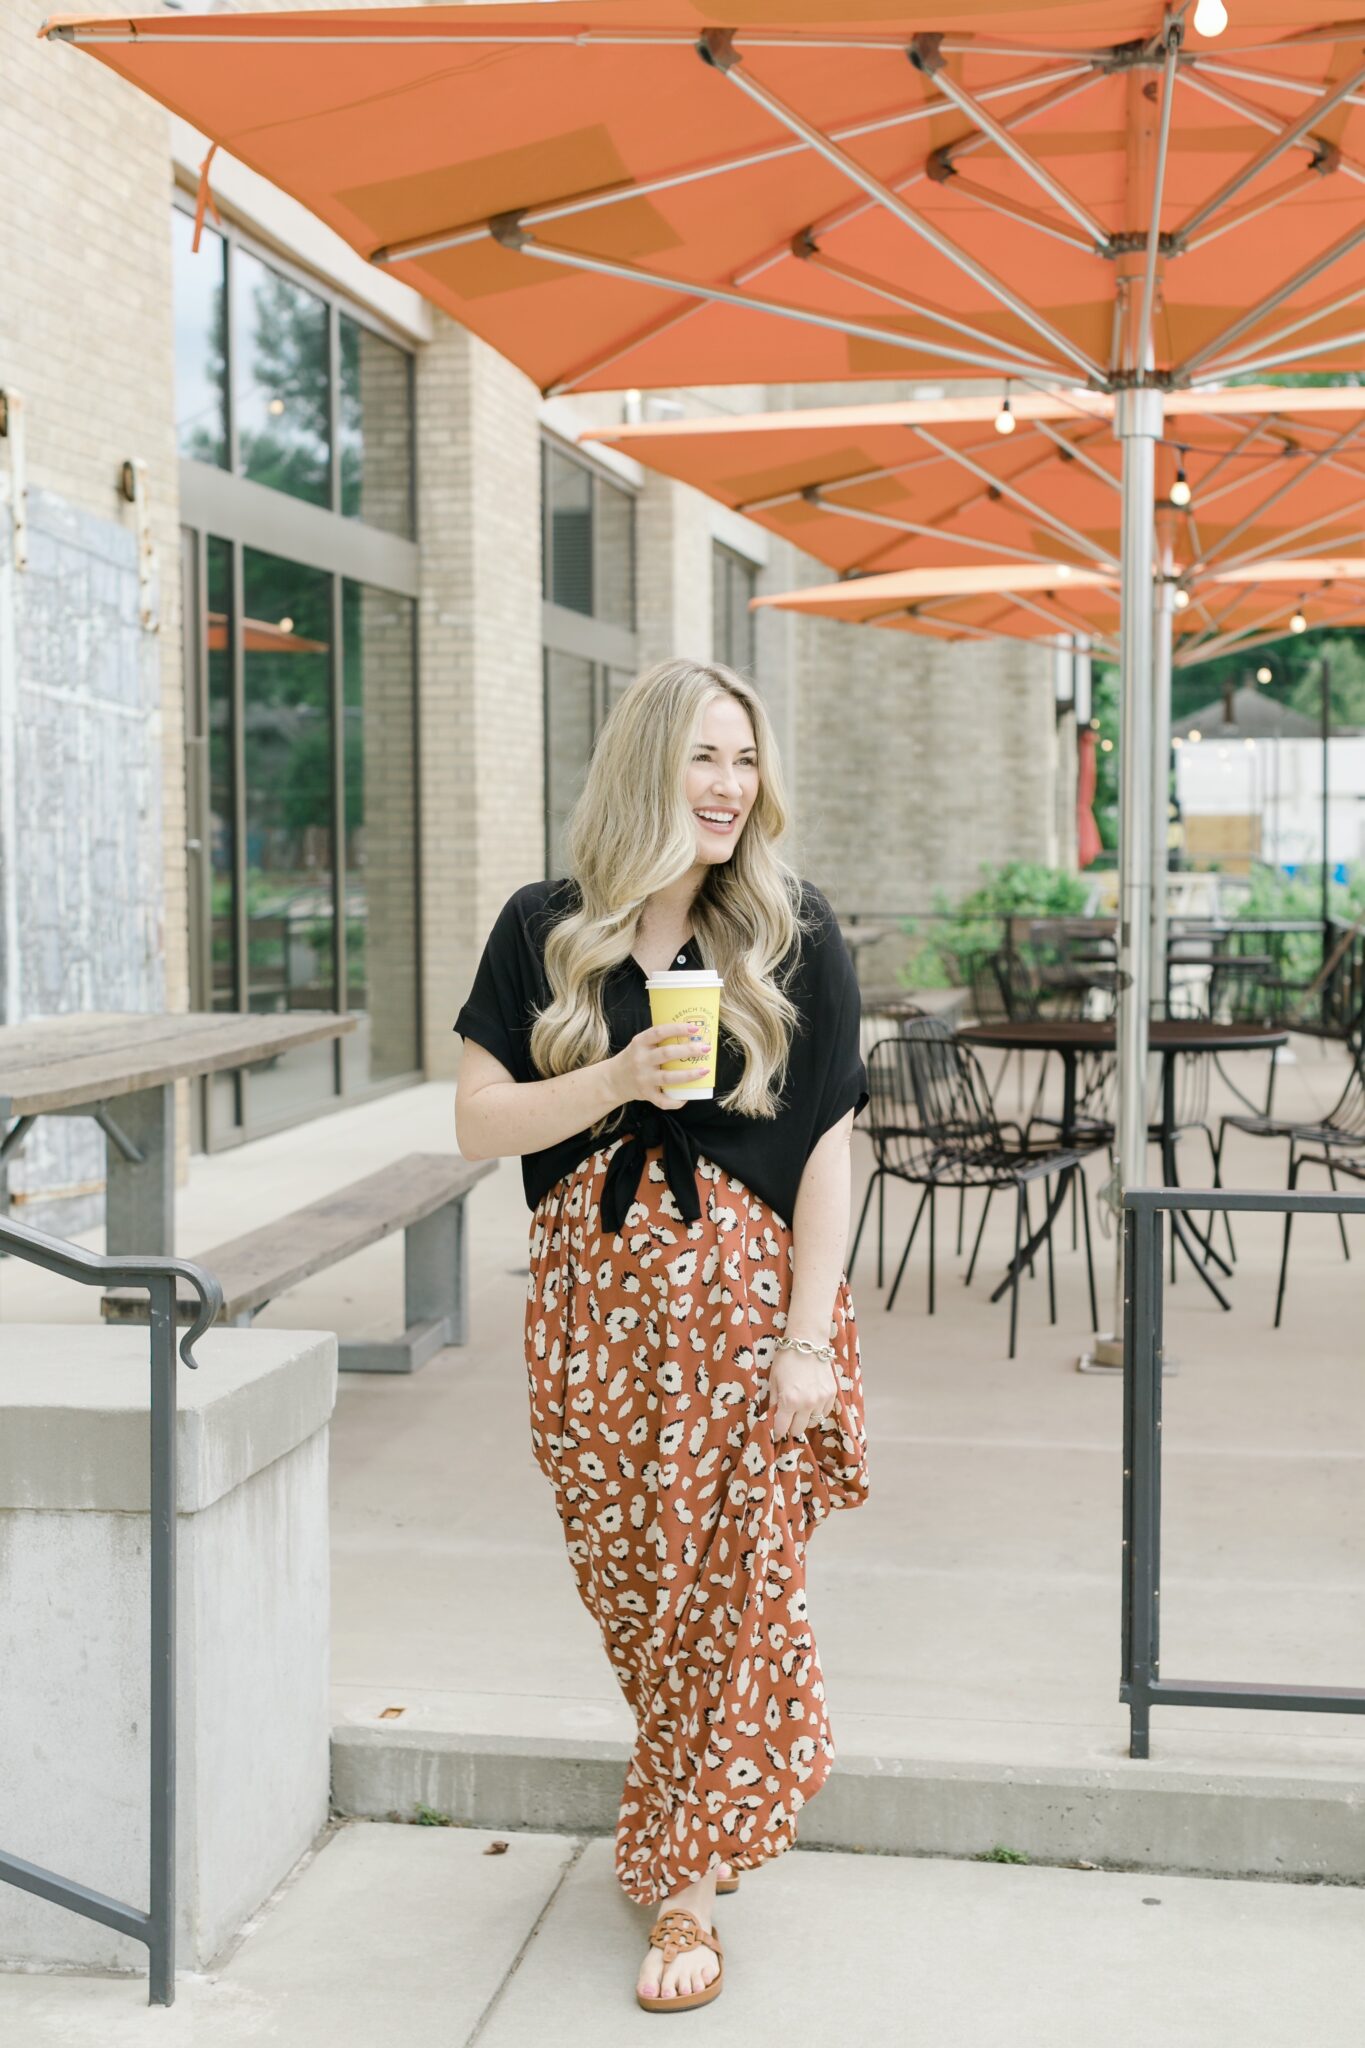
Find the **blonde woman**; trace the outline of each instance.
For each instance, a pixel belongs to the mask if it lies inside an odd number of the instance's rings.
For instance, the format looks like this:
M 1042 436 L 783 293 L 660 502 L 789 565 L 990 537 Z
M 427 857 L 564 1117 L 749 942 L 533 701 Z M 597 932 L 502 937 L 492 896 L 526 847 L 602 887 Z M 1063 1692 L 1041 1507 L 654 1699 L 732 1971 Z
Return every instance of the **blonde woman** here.
M 867 1488 L 858 1343 L 843 1265 L 850 1199 L 849 1129 L 866 1099 L 856 979 L 827 902 L 781 858 L 787 811 L 771 728 L 759 695 L 728 668 L 674 660 L 650 669 L 623 694 L 604 726 L 568 830 L 569 879 L 521 888 L 501 911 L 455 1028 L 466 1039 L 456 1101 L 457 1140 L 468 1158 L 520 1155 L 532 1221 L 525 1335 L 534 1455 L 554 1490 L 574 1576 L 637 1724 L 616 1837 L 616 1875 L 631 1900 L 658 1909 L 636 1991 L 646 2011 L 674 2011 L 711 2002 L 721 1988 L 724 1958 L 713 1920 L 714 1895 L 792 1844 L 800 1810 L 822 1785 L 834 1755 L 805 1597 L 805 1540 L 830 1509 L 860 1504 Z M 669 1028 L 650 1025 L 646 975 L 694 964 L 723 978 L 715 1100 L 679 1103 L 663 1090 Z

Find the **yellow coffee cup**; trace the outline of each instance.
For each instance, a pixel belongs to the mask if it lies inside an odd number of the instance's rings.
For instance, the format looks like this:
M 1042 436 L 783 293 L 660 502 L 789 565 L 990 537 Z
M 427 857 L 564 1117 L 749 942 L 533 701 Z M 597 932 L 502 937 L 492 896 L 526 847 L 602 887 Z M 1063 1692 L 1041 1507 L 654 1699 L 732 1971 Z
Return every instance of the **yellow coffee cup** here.
M 681 1050 L 677 1058 L 667 1060 L 663 1071 L 667 1077 L 664 1092 L 680 1101 L 713 1099 L 715 1088 L 716 1062 L 722 980 L 714 971 L 702 969 L 661 971 L 648 977 L 647 986 L 653 1025 L 677 1025 L 679 1033 L 709 1048 L 703 1052 Z

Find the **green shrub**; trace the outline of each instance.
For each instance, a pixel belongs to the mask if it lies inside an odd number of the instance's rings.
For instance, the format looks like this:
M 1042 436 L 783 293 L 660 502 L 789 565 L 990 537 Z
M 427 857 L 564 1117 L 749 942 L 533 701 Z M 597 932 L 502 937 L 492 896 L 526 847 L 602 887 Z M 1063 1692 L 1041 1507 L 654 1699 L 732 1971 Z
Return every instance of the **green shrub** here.
M 933 921 L 906 919 L 900 928 L 914 944 L 910 959 L 901 970 L 900 979 L 906 987 L 941 988 L 967 985 L 976 962 L 998 952 L 1004 939 L 1004 920 L 1013 917 L 1073 917 L 1085 915 L 1092 898 L 1092 885 L 1079 875 L 1039 863 L 1013 861 L 996 868 L 982 864 L 980 885 L 952 907 L 942 893 L 936 900 Z

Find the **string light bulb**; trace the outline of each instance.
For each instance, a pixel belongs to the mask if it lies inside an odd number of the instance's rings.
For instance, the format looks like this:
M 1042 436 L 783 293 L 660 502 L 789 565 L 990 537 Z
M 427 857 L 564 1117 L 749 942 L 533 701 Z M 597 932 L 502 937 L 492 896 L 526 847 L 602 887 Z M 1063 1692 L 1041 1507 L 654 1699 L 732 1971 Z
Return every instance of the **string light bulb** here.
M 994 420 L 995 431 L 1002 436 L 1008 436 L 1015 431 L 1016 421 L 1012 411 L 1010 398 L 1007 389 L 1000 408 Z
M 1289 623 L 1291 631 L 1298 634 L 1306 630 L 1307 626 L 1307 621 L 1302 608 L 1302 599 L 1300 605 L 1291 616 Z
M 1173 592 L 1173 603 L 1175 608 L 1181 610 L 1185 609 L 1190 601 L 1189 591 L 1179 586 Z
M 292 617 L 285 616 L 279 620 L 279 629 L 282 633 L 289 634 L 293 632 L 294 626 L 294 621 Z
M 1196 744 L 1200 743 L 1202 739 L 1202 732 L 1197 728 L 1191 730 L 1188 736 L 1191 743 Z
M 1183 468 L 1183 457 L 1178 463 L 1175 479 L 1170 490 L 1170 500 L 1173 505 L 1183 508 L 1189 505 L 1192 495 L 1191 488 Z
M 1267 665 L 1261 665 L 1256 672 L 1256 681 L 1261 684 L 1269 684 L 1272 680 L 1272 671 Z
M 1222 0 L 1199 0 L 1194 16 L 1193 25 L 1196 33 L 1208 38 L 1215 38 L 1224 31 L 1228 23 L 1228 12 Z

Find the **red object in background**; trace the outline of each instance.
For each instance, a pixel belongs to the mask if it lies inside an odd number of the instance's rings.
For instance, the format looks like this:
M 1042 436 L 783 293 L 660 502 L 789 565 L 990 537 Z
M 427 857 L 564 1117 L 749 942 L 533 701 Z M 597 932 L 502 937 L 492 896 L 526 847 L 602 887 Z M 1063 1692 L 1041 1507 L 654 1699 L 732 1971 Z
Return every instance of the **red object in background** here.
M 1093 862 L 1102 850 L 1102 841 L 1093 813 L 1097 776 L 1097 735 L 1091 730 L 1085 729 L 1078 735 L 1077 837 L 1078 867 L 1083 870 Z

